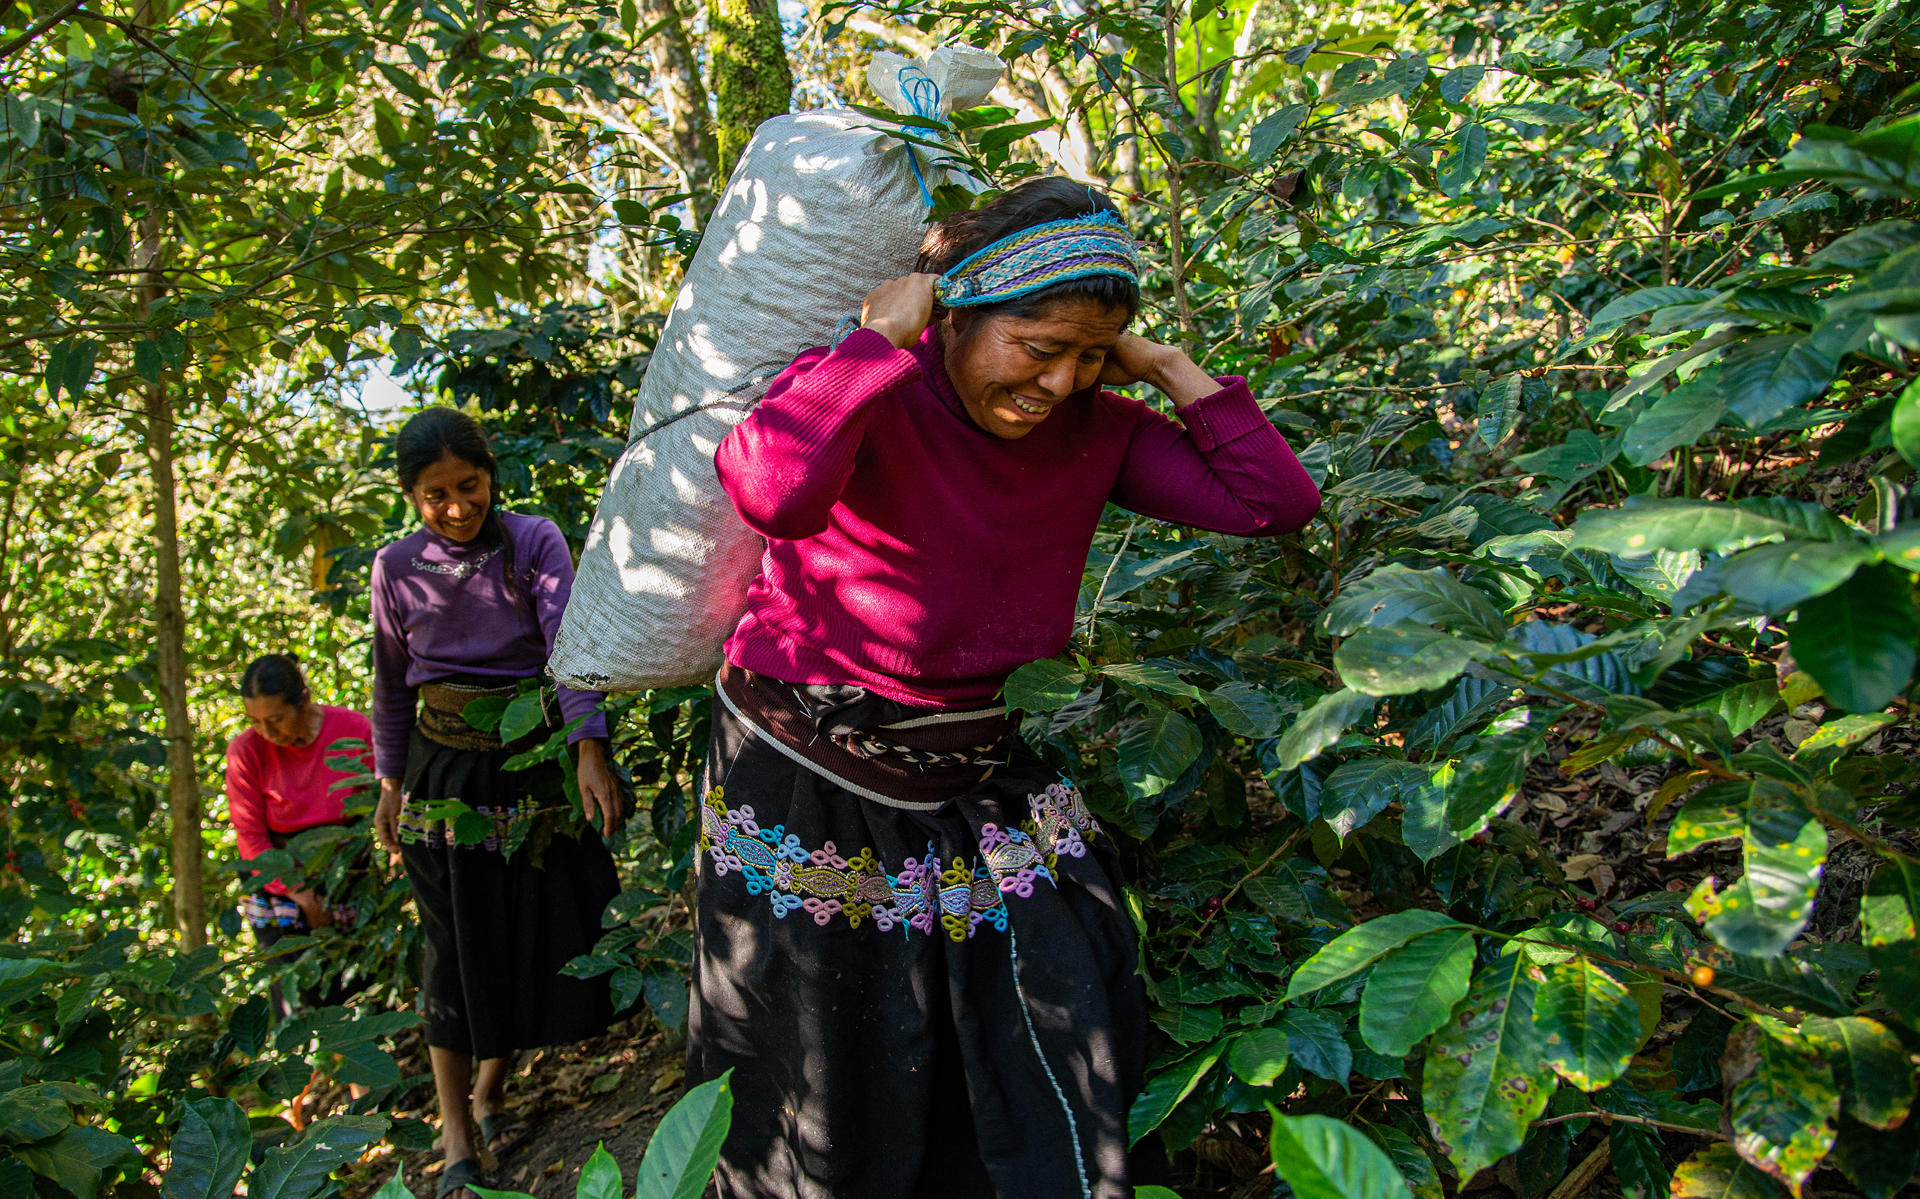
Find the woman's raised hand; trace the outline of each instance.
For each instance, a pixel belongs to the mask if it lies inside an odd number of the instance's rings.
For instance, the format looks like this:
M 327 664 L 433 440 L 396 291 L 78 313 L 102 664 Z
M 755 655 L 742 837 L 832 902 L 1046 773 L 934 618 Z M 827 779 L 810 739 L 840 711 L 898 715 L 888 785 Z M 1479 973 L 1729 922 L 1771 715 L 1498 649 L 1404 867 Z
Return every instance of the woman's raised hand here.
M 607 742 L 597 738 L 587 738 L 579 742 L 576 775 L 584 817 L 605 835 L 610 835 L 621 825 L 622 803 L 618 785 L 613 776 L 607 754 Z
M 934 285 L 940 276 L 929 273 L 915 273 L 882 283 L 865 296 L 861 316 L 862 327 L 880 332 L 897 348 L 903 349 L 916 343 L 931 320 L 935 300 Z
M 1182 406 L 1220 390 L 1220 384 L 1203 370 L 1180 347 L 1154 343 L 1134 333 L 1123 333 L 1106 359 L 1099 380 L 1102 385 L 1119 386 L 1143 381 L 1165 393 L 1176 406 Z

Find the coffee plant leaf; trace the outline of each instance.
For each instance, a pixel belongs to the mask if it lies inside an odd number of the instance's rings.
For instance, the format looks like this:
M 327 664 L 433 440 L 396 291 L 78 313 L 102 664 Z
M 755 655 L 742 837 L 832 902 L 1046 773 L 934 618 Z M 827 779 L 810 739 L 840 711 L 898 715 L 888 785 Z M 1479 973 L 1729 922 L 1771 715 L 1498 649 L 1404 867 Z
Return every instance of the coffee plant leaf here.
M 1296 1002 L 1354 976 L 1415 938 L 1443 929 L 1466 927 L 1443 913 L 1422 909 L 1410 909 L 1374 919 L 1344 932 L 1316 952 L 1294 971 L 1284 996 L 1287 1002 Z
M 1876 972 L 1884 1008 L 1898 1015 L 1910 1028 L 1920 1025 L 1920 866 L 1896 859 L 1883 862 L 1869 883 L 1861 908 L 1862 939 Z
M 1833 1146 L 1841 1100 L 1831 1069 L 1822 1059 L 1819 1047 L 1795 1029 L 1772 1017 L 1756 1013 L 1731 1038 L 1724 1063 L 1731 1063 L 1726 1116 L 1733 1135 L 1733 1147 L 1749 1164 L 1785 1182 L 1796 1195 Z
M 1880 553 L 1863 540 L 1841 541 L 1795 540 L 1750 547 L 1719 562 L 1713 567 L 1715 584 L 1726 594 L 1769 614 L 1791 611 L 1805 601 L 1826 594 L 1846 582 L 1858 568 L 1876 560 Z
M 1522 963 L 1510 956 L 1482 966 L 1464 1003 L 1428 1042 L 1421 1097 L 1431 1133 L 1464 1179 L 1521 1147 L 1528 1125 L 1542 1113 L 1557 1083 L 1532 1018 L 1535 988 Z
M 1318 1115 L 1286 1116 L 1269 1104 L 1272 1123 L 1270 1150 L 1276 1176 L 1288 1185 L 1299 1199 L 1404 1199 L 1410 1187 L 1386 1152 L 1356 1129 L 1334 1118 Z
M 1129 795 L 1136 800 L 1149 798 L 1166 790 L 1179 778 L 1200 754 L 1203 744 L 1200 730 L 1189 718 L 1171 709 L 1158 707 L 1128 726 L 1118 742 L 1116 767 Z
M 1042 659 L 1019 667 L 1008 678 L 1002 689 L 1007 706 L 1023 711 L 1043 713 L 1056 711 L 1078 697 L 1086 681 L 1085 673 L 1057 659 Z
M 1276 1026 L 1288 1035 L 1291 1057 L 1302 1069 L 1345 1088 L 1353 1066 L 1353 1052 L 1343 1033 L 1341 1023 L 1328 1013 L 1309 1009 L 1293 1009 L 1282 1014 Z
M 1288 772 L 1315 758 L 1338 741 L 1348 727 L 1373 712 L 1378 703 L 1377 698 L 1352 689 L 1344 689 L 1324 695 L 1297 718 L 1280 738 L 1275 751 L 1276 767 L 1279 772 Z
M 1320 803 L 1320 815 L 1343 841 L 1393 803 L 1402 802 L 1410 790 L 1416 792 L 1431 784 L 1431 768 L 1392 758 L 1365 758 L 1339 766 L 1324 781 Z
M 1408 624 L 1438 625 L 1449 631 L 1496 642 L 1506 635 L 1506 619 L 1484 593 L 1464 583 L 1442 568 L 1416 570 L 1392 563 L 1348 586 L 1341 595 L 1329 603 L 1321 620 L 1321 629 L 1334 636 L 1349 636 L 1362 627 Z
M 1227 1048 L 1225 1041 L 1216 1043 L 1149 1073 L 1144 1089 L 1134 1101 L 1129 1113 L 1129 1144 L 1134 1145 L 1163 1124 L 1181 1102 L 1186 1099 L 1220 1060 Z
M 1915 1099 L 1916 1083 L 1908 1055 L 1898 1038 L 1884 1025 L 1868 1017 L 1848 1016 L 1839 1019 L 1813 1016 L 1803 1022 L 1800 1032 L 1832 1068 L 1842 1096 L 1844 1111 L 1856 1121 L 1877 1129 L 1893 1129 L 1902 1126 Z
M 359 1156 L 385 1133 L 390 1123 L 386 1116 L 333 1116 L 312 1125 L 293 1143 L 269 1150 L 247 1180 L 249 1199 L 310 1199 L 330 1185 L 330 1172 Z
M 1388 628 L 1366 626 L 1344 641 L 1335 654 L 1335 666 L 1345 684 L 1353 690 L 1376 696 L 1394 696 L 1439 688 L 1459 676 L 1468 666 L 1492 652 L 1489 646 L 1421 625 L 1401 625 Z
M 1836 705 L 1850 712 L 1873 712 L 1885 707 L 1905 688 L 1913 672 L 1920 622 L 1913 603 L 1913 578 L 1892 564 L 1880 563 L 1860 568 L 1842 585 L 1802 604 L 1787 630 L 1795 659 Z
M 1519 789 L 1529 762 L 1544 748 L 1542 733 L 1529 727 L 1508 731 L 1495 731 L 1479 736 L 1464 756 L 1453 764 L 1445 782 L 1447 831 L 1461 839 L 1475 835 L 1510 804 Z
M 1909 1193 L 1909 1185 L 1920 1168 L 1920 1139 L 1909 1136 L 1890 1136 L 1843 1115 L 1835 1148 L 1828 1161 L 1835 1166 L 1869 1199 L 1894 1199 L 1897 1195 Z
M 1690 446 L 1719 423 L 1728 406 L 1720 380 L 1720 368 L 1716 365 L 1696 375 L 1659 398 L 1627 428 L 1622 445 L 1622 456 L 1635 466 L 1649 466 L 1677 447 Z
M 1821 353 L 1817 345 L 1805 337 L 1791 334 L 1774 334 L 1750 340 L 1729 351 L 1723 362 L 1724 392 L 1728 409 L 1751 427 L 1759 427 L 1790 408 L 1821 394 L 1831 381 L 1837 364 Z
M 1740 819 L 1744 870 L 1741 878 L 1719 890 L 1712 876 L 1702 880 L 1686 901 L 1687 910 L 1704 924 L 1715 941 L 1733 952 L 1768 957 L 1780 955 L 1807 925 L 1826 858 L 1827 832 L 1791 785 L 1763 776 L 1754 782 Z
M 1272 737 L 1277 731 L 1282 717 L 1282 706 L 1271 693 L 1252 683 L 1228 682 L 1203 695 L 1209 710 L 1225 729 L 1237 735 L 1254 738 Z
M 1715 1144 L 1696 1153 L 1681 1163 L 1673 1172 L 1670 1191 L 1671 1199 L 1779 1199 L 1779 1186 L 1768 1175 L 1749 1164 L 1728 1144 Z
M 1536 977 L 1539 989 L 1532 1013 L 1549 1063 L 1563 1079 L 1582 1090 L 1591 1092 L 1611 1084 L 1626 1071 L 1645 1036 L 1635 999 L 1626 984 L 1589 958 L 1575 956 L 1564 962 L 1541 967 Z
M 1658 1141 L 1645 1129 L 1617 1122 L 1608 1131 L 1608 1141 L 1613 1172 L 1625 1199 L 1669 1199 L 1672 1185 L 1672 1175 L 1661 1156 Z
M 729 1071 L 686 1092 L 665 1115 L 650 1139 L 636 1173 L 634 1199 L 697 1199 L 706 1190 L 732 1122 L 734 1099 Z M 617 1191 L 618 1172 L 613 1176 Z
M 1780 537 L 1800 534 L 1797 525 L 1774 515 L 1727 504 L 1696 501 L 1643 501 L 1620 508 L 1592 510 L 1582 514 L 1575 526 L 1572 547 L 1594 549 L 1626 557 L 1643 557 L 1659 550 L 1721 553 Z
M 1645 288 L 1616 297 L 1592 315 L 1589 321 L 1589 332 L 1611 329 L 1636 316 L 1683 304 L 1689 304 L 1712 298 L 1718 294 L 1715 290 L 1674 286 L 1658 286 Z
M 1290 1059 L 1290 1042 L 1285 1032 L 1277 1028 L 1262 1028 L 1241 1034 L 1233 1043 L 1228 1054 L 1228 1064 L 1234 1075 L 1250 1086 L 1260 1087 L 1270 1085 L 1285 1071 Z
M 1916 379 L 1905 387 L 1894 407 L 1891 425 L 1891 436 L 1894 447 L 1910 465 L 1920 465 L 1920 379 Z
M 1373 967 L 1361 997 L 1359 1028 L 1363 1041 L 1374 1051 L 1391 1058 L 1403 1058 L 1444 1023 L 1470 987 L 1475 945 L 1473 931 L 1466 928 L 1447 928 L 1423 935 L 1384 955 Z
M 182 1104 L 179 1126 L 171 1145 L 171 1160 L 161 1188 L 164 1199 L 225 1199 L 232 1194 L 249 1162 L 254 1140 L 245 1111 L 230 1099 L 209 1097 Z

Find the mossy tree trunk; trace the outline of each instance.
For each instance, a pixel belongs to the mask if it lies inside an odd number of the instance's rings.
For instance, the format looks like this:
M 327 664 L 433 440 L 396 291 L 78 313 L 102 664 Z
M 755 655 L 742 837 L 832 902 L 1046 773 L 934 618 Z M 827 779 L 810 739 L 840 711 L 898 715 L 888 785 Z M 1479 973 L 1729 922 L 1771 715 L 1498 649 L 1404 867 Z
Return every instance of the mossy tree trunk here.
M 708 14 L 711 72 L 717 119 L 716 140 L 718 159 L 715 178 L 724 182 L 760 122 L 788 111 L 791 100 L 792 76 L 783 41 L 776 0 L 709 0 Z

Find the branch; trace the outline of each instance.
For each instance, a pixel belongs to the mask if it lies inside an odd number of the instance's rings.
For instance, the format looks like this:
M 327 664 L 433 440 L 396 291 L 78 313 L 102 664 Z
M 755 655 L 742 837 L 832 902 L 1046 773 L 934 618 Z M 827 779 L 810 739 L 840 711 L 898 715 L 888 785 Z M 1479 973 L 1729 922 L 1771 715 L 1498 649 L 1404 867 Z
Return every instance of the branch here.
M 86 0 L 73 0 L 66 7 L 29 28 L 12 41 L 0 47 L 0 60 L 9 57 L 55 26 L 80 13 Z

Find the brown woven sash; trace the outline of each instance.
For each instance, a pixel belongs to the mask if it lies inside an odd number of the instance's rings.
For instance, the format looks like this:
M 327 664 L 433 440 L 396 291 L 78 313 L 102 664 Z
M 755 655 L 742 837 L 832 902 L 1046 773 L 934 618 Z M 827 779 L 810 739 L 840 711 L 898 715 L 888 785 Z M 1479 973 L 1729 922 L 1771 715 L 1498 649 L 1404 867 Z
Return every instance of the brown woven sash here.
M 513 684 L 491 687 L 449 682 L 423 683 L 419 689 L 420 707 L 416 726 L 428 739 L 451 748 L 474 751 L 488 751 L 502 748 L 502 743 L 496 732 L 480 730 L 468 723 L 463 713 L 467 705 L 476 699 L 486 697 L 513 697 L 519 689 Z

